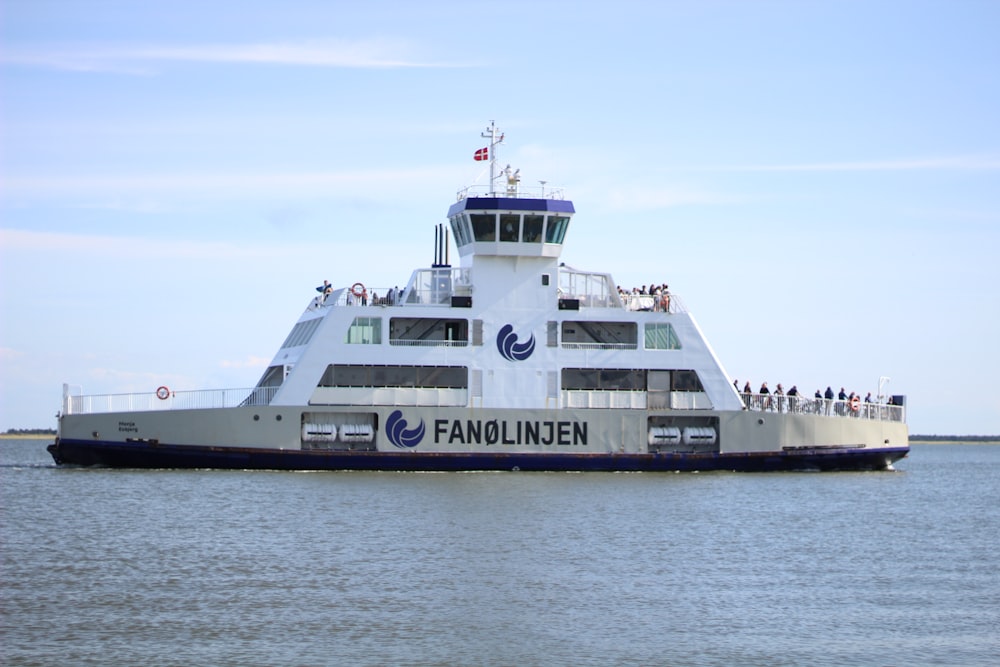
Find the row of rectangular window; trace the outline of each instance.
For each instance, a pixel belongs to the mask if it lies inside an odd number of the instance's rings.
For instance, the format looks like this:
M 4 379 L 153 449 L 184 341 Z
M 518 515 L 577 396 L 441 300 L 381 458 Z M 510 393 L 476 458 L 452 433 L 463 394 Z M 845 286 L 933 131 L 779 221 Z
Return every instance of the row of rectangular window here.
M 473 242 L 513 242 L 562 244 L 570 221 L 569 216 L 507 213 L 466 213 L 452 217 L 451 224 L 456 242 L 460 247 Z
M 563 345 L 567 347 L 586 347 L 604 349 L 635 349 L 637 345 L 637 323 L 627 322 L 564 321 L 561 327 Z M 390 318 L 390 344 L 412 344 L 417 340 L 429 345 L 439 344 L 444 345 L 468 341 L 469 329 L 467 320 L 431 318 Z M 382 319 L 378 317 L 356 317 L 347 331 L 345 344 L 382 344 Z M 681 348 L 679 339 L 670 323 L 645 323 L 644 328 L 644 348 L 655 350 L 676 350 Z M 549 322 L 547 341 L 550 347 L 556 347 L 555 322 Z
M 463 366 L 358 365 L 343 364 L 330 364 L 319 382 L 319 387 L 407 387 L 463 389 L 468 387 L 468 368 Z M 696 372 L 691 370 L 605 369 L 587 368 L 564 368 L 561 372 L 561 389 L 573 391 L 584 390 L 609 391 L 651 391 L 700 392 L 704 390 Z

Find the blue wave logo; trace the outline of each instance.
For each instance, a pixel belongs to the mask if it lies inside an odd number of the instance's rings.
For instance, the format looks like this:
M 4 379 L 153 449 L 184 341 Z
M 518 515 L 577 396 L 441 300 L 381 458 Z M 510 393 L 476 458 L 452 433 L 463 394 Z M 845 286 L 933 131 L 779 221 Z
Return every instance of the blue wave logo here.
M 425 424 L 422 418 L 418 427 L 411 429 L 407 429 L 407 421 L 404 419 L 400 410 L 396 410 L 391 413 L 386 422 L 386 430 L 388 438 L 393 445 L 400 448 L 412 448 L 418 445 L 421 441 L 425 434 Z
M 500 353 L 504 358 L 510 361 L 522 361 L 530 357 L 534 350 L 535 346 L 535 339 L 532 333 L 527 342 L 521 343 L 519 342 L 511 324 L 507 324 L 499 330 L 497 337 L 497 346 Z

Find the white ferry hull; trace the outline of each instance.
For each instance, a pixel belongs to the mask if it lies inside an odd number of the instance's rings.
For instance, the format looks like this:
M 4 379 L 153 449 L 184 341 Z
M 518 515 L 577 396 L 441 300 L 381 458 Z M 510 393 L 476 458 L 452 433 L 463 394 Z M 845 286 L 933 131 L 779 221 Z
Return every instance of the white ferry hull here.
M 906 428 L 901 424 L 836 417 L 775 413 L 690 411 L 673 416 L 718 424 L 715 442 L 676 442 L 665 446 L 650 445 L 647 425 L 661 416 L 652 411 L 625 410 L 512 410 L 405 408 L 369 408 L 365 414 L 374 426 L 368 440 L 357 441 L 343 434 L 327 441 L 310 441 L 307 426 L 321 416 L 330 421 L 360 418 L 357 408 L 316 410 L 264 406 L 183 411 L 111 413 L 62 417 L 59 439 L 48 448 L 57 463 L 135 468 L 208 468 L 231 469 L 438 471 L 700 471 L 885 470 L 908 453 Z
M 62 440 L 48 447 L 54 458 L 60 464 L 94 465 L 120 468 L 213 469 L 324 471 L 347 470 L 388 471 L 532 471 L 681 472 L 714 471 L 755 472 L 859 470 L 885 470 L 908 453 L 908 447 L 889 447 L 873 449 L 820 447 L 768 452 L 724 453 L 584 454 L 436 453 L 425 454 L 382 452 L 339 452 L 230 447 L 180 446 L 141 443 L 124 443 Z

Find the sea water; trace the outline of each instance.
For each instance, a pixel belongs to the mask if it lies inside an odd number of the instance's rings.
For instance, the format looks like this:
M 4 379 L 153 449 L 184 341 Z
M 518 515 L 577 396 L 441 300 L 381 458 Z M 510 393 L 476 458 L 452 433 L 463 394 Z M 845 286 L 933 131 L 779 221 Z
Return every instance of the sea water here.
M 39 440 L 0 440 L 0 520 L 2 631 L 0 661 L 6 665 L 427 665 L 431 666 L 630 665 L 996 665 L 1000 659 L 1000 445 L 916 445 L 895 472 L 742 474 L 736 473 L 313 473 L 55 468 Z

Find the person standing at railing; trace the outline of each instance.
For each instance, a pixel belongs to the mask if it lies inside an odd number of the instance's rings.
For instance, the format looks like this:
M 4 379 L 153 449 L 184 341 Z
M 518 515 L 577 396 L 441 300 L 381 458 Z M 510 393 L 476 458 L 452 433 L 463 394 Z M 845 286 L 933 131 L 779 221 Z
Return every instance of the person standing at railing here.
M 747 408 L 748 409 L 752 409 L 751 401 L 751 397 L 752 391 L 749 381 L 747 381 L 744 386 L 743 391 L 744 402 Z
M 759 391 L 761 404 L 761 409 L 766 410 L 770 410 L 772 405 L 770 396 L 770 392 L 767 386 L 767 382 L 763 382 L 761 386 Z
M 798 403 L 798 399 L 799 393 L 795 384 L 787 393 L 789 402 L 789 412 L 797 412 Z
M 838 395 L 838 400 L 837 413 L 842 416 L 845 414 L 846 406 L 846 401 L 848 400 L 848 396 L 846 392 L 844 387 L 842 387 Z
M 825 393 L 826 407 L 825 412 L 827 416 L 831 415 L 833 403 L 834 396 L 835 396 L 831 386 L 828 386 Z
M 776 398 L 776 408 L 779 413 L 784 411 L 785 397 L 784 391 L 781 383 L 778 383 L 774 394 Z

